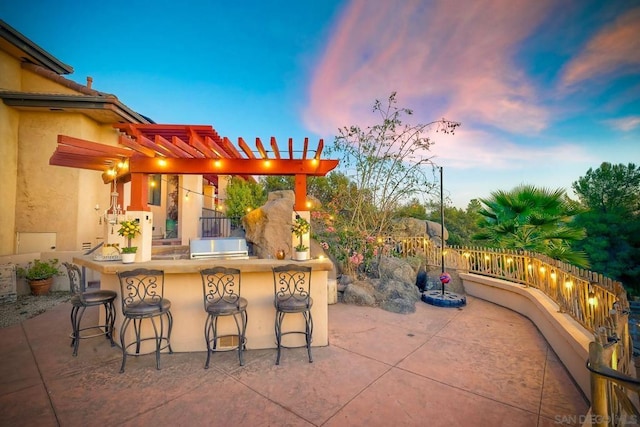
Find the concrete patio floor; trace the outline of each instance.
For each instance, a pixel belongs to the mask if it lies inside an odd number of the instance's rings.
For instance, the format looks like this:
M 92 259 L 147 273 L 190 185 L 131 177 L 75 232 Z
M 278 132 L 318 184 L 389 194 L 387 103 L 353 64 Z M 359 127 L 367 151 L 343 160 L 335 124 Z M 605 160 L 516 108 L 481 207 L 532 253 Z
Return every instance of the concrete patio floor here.
M 577 419 L 588 411 L 588 403 L 543 337 L 529 319 L 497 305 L 469 297 L 467 306 L 460 309 L 434 307 L 418 301 L 415 314 L 405 315 L 340 303 L 329 306 L 329 346 L 313 348 L 314 363 L 308 363 L 305 349 L 284 349 L 280 366 L 275 366 L 275 350 L 254 350 L 245 352 L 245 366 L 239 367 L 236 352 L 213 354 L 210 370 L 203 370 L 206 352 L 162 354 L 162 370 L 156 370 L 154 355 L 128 359 L 126 373 L 119 374 L 121 355 L 118 347 L 112 348 L 104 337 L 81 341 L 78 358 L 72 357 L 68 339 L 70 304 L 64 303 L 22 324 L 0 329 L 0 426 L 85 426 L 92 425 L 159 426 L 269 426 L 552 426 Z

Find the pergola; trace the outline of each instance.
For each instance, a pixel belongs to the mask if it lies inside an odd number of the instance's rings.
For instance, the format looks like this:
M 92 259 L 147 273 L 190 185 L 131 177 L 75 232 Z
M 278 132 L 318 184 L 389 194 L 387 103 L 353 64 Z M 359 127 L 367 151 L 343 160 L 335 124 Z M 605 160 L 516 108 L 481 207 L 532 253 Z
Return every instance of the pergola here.
M 324 144 L 321 138 L 314 153 L 308 150 L 309 140 L 305 138 L 301 156 L 294 159 L 293 138 L 288 139 L 288 149 L 281 151 L 275 138 L 271 136 L 269 144 L 270 150 L 266 149 L 260 138 L 255 138 L 256 152 L 252 151 L 242 137 L 238 138 L 238 150 L 227 137 L 221 137 L 210 125 L 127 124 L 113 124 L 120 131 L 119 142 L 120 147 L 107 145 L 63 135 L 58 135 L 58 145 L 49 163 L 54 165 L 102 171 L 104 183 L 116 182 L 117 187 L 131 181 L 131 203 L 127 210 L 148 211 L 148 174 L 192 174 L 201 175 L 210 182 L 217 185 L 218 175 L 237 175 L 247 178 L 256 175 L 295 175 L 295 210 L 306 210 L 306 176 L 324 176 L 338 165 L 338 160 L 323 160 L 321 156 Z M 118 193 L 123 195 L 120 187 Z

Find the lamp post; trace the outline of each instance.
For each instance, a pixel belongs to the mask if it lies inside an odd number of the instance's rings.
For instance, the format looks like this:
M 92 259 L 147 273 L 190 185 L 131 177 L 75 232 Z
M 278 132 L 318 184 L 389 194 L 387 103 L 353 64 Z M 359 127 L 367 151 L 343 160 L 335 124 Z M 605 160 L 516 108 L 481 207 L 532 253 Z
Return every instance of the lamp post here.
M 444 208 L 443 185 L 443 168 L 444 167 L 440 166 L 440 204 L 441 226 L 441 274 L 444 275 L 445 271 L 445 241 L 444 234 L 445 236 L 444 213 Z M 445 287 L 444 285 L 444 281 L 441 280 L 442 287 L 440 288 L 443 296 Z
M 439 167 L 440 173 L 440 211 L 441 219 L 441 273 L 440 277 L 441 285 L 441 291 L 433 290 L 422 293 L 421 298 L 422 301 L 431 305 L 446 307 L 460 307 L 466 305 L 466 297 L 449 291 L 445 291 L 445 283 L 449 283 L 451 279 L 450 275 L 445 270 L 445 240 L 444 211 L 443 178 L 443 167 Z

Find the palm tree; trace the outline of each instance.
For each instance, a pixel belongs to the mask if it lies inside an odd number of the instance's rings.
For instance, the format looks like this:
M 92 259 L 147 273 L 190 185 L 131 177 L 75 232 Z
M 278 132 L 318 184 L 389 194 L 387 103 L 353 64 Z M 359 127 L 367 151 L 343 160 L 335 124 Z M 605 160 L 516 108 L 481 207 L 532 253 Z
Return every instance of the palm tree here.
M 484 206 L 478 211 L 483 217 L 479 222 L 480 231 L 474 235 L 473 239 L 485 242 L 489 247 L 532 251 L 585 268 L 589 266 L 585 252 L 571 250 L 570 242 L 584 239 L 586 235 L 584 229 L 575 227 L 572 222 L 574 216 L 581 212 L 570 203 L 562 189 L 552 190 L 523 184 L 507 192 L 501 190 L 491 193 L 490 199 L 479 199 Z

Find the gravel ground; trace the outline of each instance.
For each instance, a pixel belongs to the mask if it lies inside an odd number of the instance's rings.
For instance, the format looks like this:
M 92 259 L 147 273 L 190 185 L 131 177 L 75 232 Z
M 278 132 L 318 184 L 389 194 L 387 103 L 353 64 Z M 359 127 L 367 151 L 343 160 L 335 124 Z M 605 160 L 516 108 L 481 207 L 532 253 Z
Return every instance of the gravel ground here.
M 27 319 L 34 317 L 59 304 L 70 300 L 70 292 L 55 291 L 48 294 L 40 296 L 26 295 L 21 295 L 17 297 L 17 302 L 0 304 L 0 328 L 3 328 L 18 324 Z

